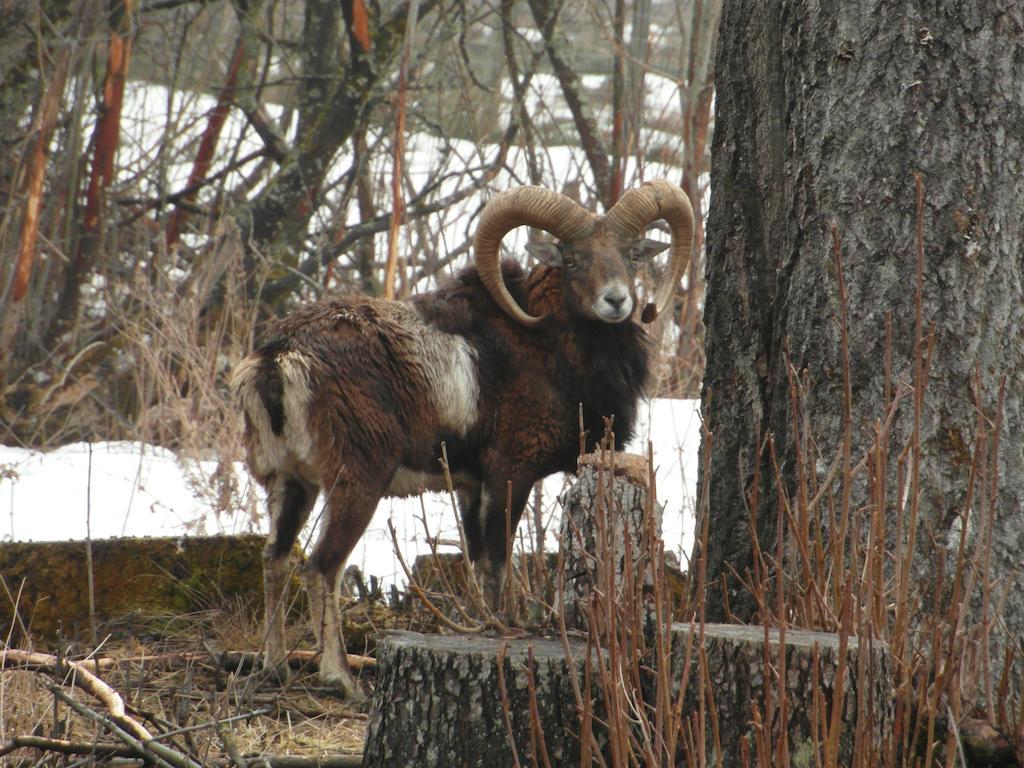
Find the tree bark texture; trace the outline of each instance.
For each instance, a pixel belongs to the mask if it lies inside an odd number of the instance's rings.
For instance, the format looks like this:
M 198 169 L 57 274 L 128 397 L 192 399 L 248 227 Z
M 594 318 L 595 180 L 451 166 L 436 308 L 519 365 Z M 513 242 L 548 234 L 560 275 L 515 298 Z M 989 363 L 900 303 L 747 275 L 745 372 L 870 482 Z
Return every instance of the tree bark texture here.
M 702 631 L 687 624 L 675 624 L 672 633 L 672 679 L 678 688 L 688 668 L 684 713 L 698 713 L 701 696 L 705 699 L 705 751 L 707 765 L 743 766 L 744 744 L 753 765 L 781 765 L 780 724 L 785 723 L 785 747 L 793 766 L 816 766 L 815 751 L 825 749 L 827 728 L 836 700 L 842 704 L 835 757 L 839 766 L 854 765 L 855 739 L 863 740 L 857 747 L 863 756 L 878 755 L 883 736 L 893 727 L 892 670 L 888 646 L 880 642 L 864 648 L 865 686 L 857 690 L 859 645 L 856 638 L 850 638 L 844 650 L 837 634 L 792 630 L 785 631 L 783 654 L 779 651 L 779 630 L 747 625 L 707 624 Z M 754 710 L 766 728 L 768 761 L 758 762 L 757 730 L 753 724 Z M 702 635 L 706 667 L 702 666 L 696 649 Z M 841 682 L 842 695 L 836 697 L 841 659 L 845 659 Z M 785 711 L 781 705 L 781 689 L 787 694 Z M 777 676 L 783 674 L 785 682 L 781 688 Z
M 547 639 L 514 640 L 388 632 L 378 644 L 377 684 L 368 725 L 364 766 L 403 766 L 513 766 L 513 745 L 520 764 L 578 765 L 580 716 L 562 643 Z M 842 656 L 837 635 L 793 630 L 786 632 L 783 655 L 779 653 L 778 631 L 751 626 L 706 625 L 703 632 L 704 667 L 695 648 L 701 637 L 681 623 L 673 628 L 671 677 L 677 690 L 687 671 L 687 688 L 683 717 L 695 717 L 701 696 L 705 701 L 705 745 L 708 765 L 740 765 L 744 741 L 751 756 L 757 755 L 753 710 L 775 738 L 768 745 L 775 756 L 781 722 L 785 723 L 785 744 L 794 765 L 814 765 L 814 750 L 821 748 L 837 685 L 840 658 L 845 658 L 836 764 L 852 765 L 855 734 L 865 742 L 859 748 L 867 755 L 892 725 L 891 670 L 887 646 L 880 643 L 865 649 L 866 686 L 857 691 L 858 643 L 852 637 Z M 599 700 L 594 711 L 594 732 L 598 750 L 607 744 L 600 720 L 604 717 Z M 582 689 L 584 644 L 572 643 L 577 681 Z M 786 708 L 780 706 L 780 685 L 771 670 L 779 670 L 784 656 Z M 507 693 L 507 715 L 498 674 L 498 655 L 503 652 L 504 688 Z M 532 705 L 528 675 L 530 649 L 535 694 Z M 534 706 L 537 727 L 530 726 Z M 600 698 L 596 686 L 589 695 Z M 676 764 L 686 764 L 681 753 Z
M 409 632 L 388 632 L 378 643 L 377 683 L 366 738 L 364 765 L 368 768 L 402 766 L 467 768 L 514 765 L 513 746 L 521 765 L 530 765 L 533 758 L 540 762 L 540 747 L 531 730 L 531 700 L 528 670 L 531 650 L 537 716 L 543 733 L 545 750 L 551 765 L 574 765 L 579 763 L 579 715 L 562 643 L 551 639 L 505 640 L 466 636 L 421 635 Z M 503 670 L 511 734 L 503 705 L 497 658 L 505 647 Z M 585 645 L 577 643 L 572 646 L 576 659 L 586 653 Z M 578 661 L 578 677 L 582 688 L 582 663 Z
M 564 561 L 564 579 L 562 614 L 568 628 L 585 630 L 589 627 L 588 614 L 592 595 L 610 588 L 615 595 L 639 594 L 635 587 L 651 586 L 650 552 L 650 535 L 660 539 L 662 507 L 655 502 L 651 510 L 654 517 L 648 520 L 647 461 L 641 456 L 618 454 L 613 459 L 618 466 L 602 469 L 594 464 L 584 464 L 577 479 L 561 497 L 560 545 Z M 640 577 L 643 585 L 626 583 L 626 577 Z
M 914 561 L 914 591 L 931 597 L 939 559 L 955 563 L 961 526 L 969 532 L 967 553 L 974 553 L 977 537 L 990 536 L 992 600 L 1002 599 L 1007 631 L 1018 639 L 1024 632 L 1024 513 L 1024 303 L 1022 130 L 1024 123 L 1024 59 L 1019 53 L 1024 27 L 1022 7 L 993 1 L 890 5 L 873 1 L 751 3 L 733 0 L 725 2 L 717 56 L 717 98 L 707 250 L 707 364 L 703 395 L 704 417 L 714 437 L 709 474 L 699 480 L 709 493 L 708 620 L 723 620 L 727 608 L 745 620 L 755 614 L 755 603 L 736 582 L 752 568 L 749 501 L 756 470 L 761 478 L 755 527 L 762 545 L 774 543 L 780 503 L 769 458 L 757 451 L 758 436 L 773 435 L 785 491 L 795 497 L 797 467 L 792 426 L 804 420 L 813 428 L 816 481 L 823 483 L 843 435 L 843 368 L 840 350 L 840 311 L 831 227 L 838 229 L 847 291 L 853 462 L 860 459 L 878 421 L 886 419 L 886 316 L 891 313 L 891 387 L 894 392 L 914 385 L 916 250 L 915 173 L 922 177 L 924 255 L 921 324 L 924 337 L 935 327 L 921 422 L 919 554 Z M 965 501 L 974 461 L 979 411 L 990 434 L 995 434 L 998 389 L 1006 381 L 997 463 L 979 458 L 973 499 Z M 909 441 L 915 416 L 912 396 L 897 405 L 891 429 L 892 456 Z M 906 528 L 911 500 L 899 499 L 890 465 L 885 517 L 889 532 Z M 787 359 L 808 377 L 808 395 L 799 414 L 791 401 Z M 850 509 L 871 510 L 863 473 L 854 488 Z

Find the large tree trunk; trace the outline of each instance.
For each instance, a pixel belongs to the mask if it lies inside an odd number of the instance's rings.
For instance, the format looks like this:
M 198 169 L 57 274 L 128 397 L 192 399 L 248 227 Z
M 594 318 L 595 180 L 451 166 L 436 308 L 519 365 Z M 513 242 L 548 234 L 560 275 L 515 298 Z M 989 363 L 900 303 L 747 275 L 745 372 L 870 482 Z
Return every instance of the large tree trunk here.
M 704 381 L 704 416 L 713 435 L 710 476 L 700 478 L 710 497 L 707 554 L 708 620 L 722 620 L 729 609 L 743 620 L 759 612 L 750 594 L 737 581 L 754 571 L 748 502 L 757 500 L 755 528 L 762 548 L 774 553 L 781 504 L 768 449 L 758 451 L 759 438 L 772 435 L 783 487 L 795 510 L 802 486 L 824 484 L 844 436 L 844 369 L 840 335 L 842 312 L 831 228 L 836 226 L 847 290 L 851 466 L 855 467 L 897 394 L 925 378 L 914 364 L 924 365 L 930 343 L 930 368 L 922 404 L 906 395 L 893 411 L 887 468 L 869 483 L 866 469 L 852 472 L 849 526 L 882 507 L 888 545 L 898 565 L 899 551 L 917 537 L 910 595 L 949 597 L 935 586 L 941 557 L 948 578 L 960 546 L 960 529 L 967 529 L 966 552 L 980 568 L 974 575 L 974 618 L 1004 597 L 1006 632 L 1018 639 L 1024 633 L 1024 264 L 1020 239 L 1024 217 L 1021 128 L 1024 125 L 1024 58 L 1019 55 L 1024 13 L 1019 6 L 996 3 L 725 2 L 719 42 L 712 188 L 715 191 L 708 221 L 707 367 Z M 924 185 L 921 325 L 914 327 L 917 272 L 916 173 Z M 898 485 L 897 452 L 913 442 L 915 411 L 919 411 L 919 483 L 915 489 L 912 450 L 901 463 L 905 499 Z M 788 365 L 807 372 L 807 396 L 795 414 Z M 991 606 L 980 597 L 987 580 L 985 538 L 991 538 Z M 891 313 L 891 376 L 886 377 L 886 313 Z M 979 429 L 989 456 L 974 456 Z M 827 516 L 820 526 L 827 537 L 839 518 Z M 1005 403 L 998 414 L 998 389 L 1005 378 Z M 848 541 L 866 543 L 864 527 Z M 1002 666 L 993 648 L 991 671 Z M 805 449 L 798 453 L 794 424 Z M 919 505 L 915 532 L 910 513 Z

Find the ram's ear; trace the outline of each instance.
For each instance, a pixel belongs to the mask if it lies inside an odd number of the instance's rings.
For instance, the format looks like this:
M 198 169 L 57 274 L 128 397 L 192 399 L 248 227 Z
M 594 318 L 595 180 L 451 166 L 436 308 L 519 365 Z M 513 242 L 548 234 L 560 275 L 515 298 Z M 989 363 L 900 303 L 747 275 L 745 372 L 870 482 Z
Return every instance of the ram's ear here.
M 528 242 L 525 250 L 545 265 L 560 266 L 562 263 L 562 255 L 560 247 L 554 242 Z
M 648 260 L 661 253 L 669 247 L 670 243 L 645 238 L 636 241 L 631 244 L 631 255 L 635 260 L 644 261 Z

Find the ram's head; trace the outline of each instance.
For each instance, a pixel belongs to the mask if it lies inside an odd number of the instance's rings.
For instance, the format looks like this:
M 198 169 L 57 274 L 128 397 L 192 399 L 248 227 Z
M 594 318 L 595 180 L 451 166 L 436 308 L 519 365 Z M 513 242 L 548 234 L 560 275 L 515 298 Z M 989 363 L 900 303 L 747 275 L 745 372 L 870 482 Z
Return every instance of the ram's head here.
M 642 237 L 654 220 L 663 219 L 669 224 L 672 238 L 669 264 L 655 292 L 655 300 L 642 311 L 641 321 L 652 322 L 669 304 L 688 264 L 693 232 L 692 210 L 687 197 L 679 187 L 664 180 L 655 180 L 626 192 L 606 215 L 594 215 L 566 196 L 540 187 L 525 186 L 494 196 L 482 212 L 474 243 L 478 273 L 491 295 L 507 314 L 530 328 L 543 324 L 547 318 L 532 316 L 516 303 L 503 282 L 498 251 L 502 238 L 514 228 L 525 224 L 542 229 L 557 237 L 557 243 L 528 245 L 529 251 L 562 269 L 564 290 L 570 309 L 580 316 L 609 323 L 623 322 L 632 316 L 636 300 L 635 275 L 637 265 L 666 249 L 667 245 Z

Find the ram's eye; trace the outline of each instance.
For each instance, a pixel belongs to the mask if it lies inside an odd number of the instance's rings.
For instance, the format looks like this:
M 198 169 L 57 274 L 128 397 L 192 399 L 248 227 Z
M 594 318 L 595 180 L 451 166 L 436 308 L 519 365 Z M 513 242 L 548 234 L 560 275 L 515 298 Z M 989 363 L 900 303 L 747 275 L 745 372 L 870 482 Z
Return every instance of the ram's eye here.
M 568 254 L 564 254 L 562 259 L 562 263 L 565 268 L 569 269 L 573 269 L 577 266 L 577 262 L 574 256 Z

